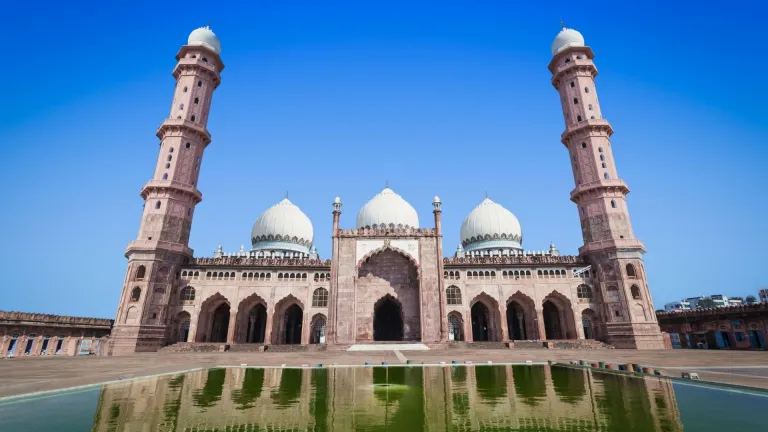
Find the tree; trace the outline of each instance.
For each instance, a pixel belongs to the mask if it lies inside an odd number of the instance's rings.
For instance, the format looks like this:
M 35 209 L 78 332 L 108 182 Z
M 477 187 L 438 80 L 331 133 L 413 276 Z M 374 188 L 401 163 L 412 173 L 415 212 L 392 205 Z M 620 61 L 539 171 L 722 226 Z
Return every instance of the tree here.
M 716 307 L 716 303 L 710 298 L 704 298 L 700 300 L 699 300 L 697 304 L 697 308 L 712 308 Z
M 757 303 L 757 301 L 756 297 L 752 295 L 748 295 L 746 298 L 746 303 L 749 304 L 753 304 Z

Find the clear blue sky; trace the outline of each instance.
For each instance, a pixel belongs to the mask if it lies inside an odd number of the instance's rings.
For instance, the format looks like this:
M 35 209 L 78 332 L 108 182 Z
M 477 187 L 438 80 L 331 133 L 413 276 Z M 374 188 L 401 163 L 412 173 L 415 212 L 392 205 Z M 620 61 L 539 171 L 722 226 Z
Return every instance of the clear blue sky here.
M 358 208 L 383 187 L 385 179 L 418 210 L 423 227 L 431 224 L 431 199 L 436 193 L 444 200 L 445 253 L 453 253 L 463 217 L 488 194 L 516 214 L 523 227 L 525 249 L 544 249 L 553 240 L 564 254 L 575 254 L 581 241 L 577 210 L 568 197 L 573 184 L 568 155 L 558 138 L 564 129 L 558 95 L 550 83 L 550 46 L 561 21 L 581 31 L 596 54 L 598 90 L 604 115 L 614 126 L 613 144 L 619 175 L 630 185 L 629 206 L 636 235 L 647 244 L 646 265 L 655 305 L 698 294 L 749 295 L 768 284 L 766 241 L 768 237 L 766 87 L 762 78 L 768 68 L 764 29 L 768 8 L 765 2 L 697 2 L 695 9 L 680 2 L 639 2 L 636 7 L 613 1 L 570 2 L 444 1 L 375 2 L 132 2 L 120 5 L 91 1 L 61 3 L 5 2 L 2 28 L 4 101 L 0 107 L 0 186 L 4 203 L 0 218 L 2 289 L 0 309 L 110 317 L 114 315 L 126 265 L 123 249 L 137 234 L 142 208 L 141 187 L 152 175 L 158 148 L 155 130 L 169 113 L 172 96 L 174 56 L 191 30 L 209 21 L 223 43 L 224 81 L 215 94 L 209 125 L 214 140 L 207 149 L 198 184 L 205 198 L 196 211 L 190 244 L 199 256 L 210 256 L 220 243 L 230 252 L 247 243 L 254 218 L 290 191 L 290 198 L 313 220 L 316 244 L 323 257 L 330 256 L 331 202 L 337 194 L 344 200 L 343 226 L 352 228 Z

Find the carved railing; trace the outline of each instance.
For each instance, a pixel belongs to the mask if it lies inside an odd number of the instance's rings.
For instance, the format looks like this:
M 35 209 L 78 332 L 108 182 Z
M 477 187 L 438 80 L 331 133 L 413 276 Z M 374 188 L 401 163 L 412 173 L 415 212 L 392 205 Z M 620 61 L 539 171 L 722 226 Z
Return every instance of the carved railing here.
M 759 304 L 745 305 L 740 305 L 720 307 L 702 308 L 681 311 L 657 312 L 656 315 L 658 319 L 666 318 L 667 319 L 671 319 L 684 317 L 688 318 L 707 317 L 713 317 L 732 314 L 752 313 L 765 314 L 768 316 L 768 303 L 757 303 Z
M 324 260 L 305 258 L 265 258 L 243 257 L 203 257 L 199 258 L 194 258 L 190 265 L 195 266 L 201 266 L 210 265 L 254 267 L 299 267 L 322 268 L 328 268 L 332 265 L 330 260 Z
M 444 265 L 450 266 L 473 265 L 542 265 L 550 264 L 553 265 L 583 265 L 586 263 L 578 256 L 560 256 L 543 255 L 539 256 L 496 256 L 474 257 L 467 257 L 461 258 L 457 257 L 449 258 L 444 258 Z
M 78 325 L 97 326 L 112 327 L 113 319 L 85 317 L 64 316 L 49 314 L 33 313 L 13 311 L 0 311 L 0 323 L 7 321 L 14 321 L 12 322 L 24 321 L 45 324 Z
M 413 228 L 407 227 L 403 228 L 393 227 L 380 227 L 376 228 L 339 229 L 338 235 L 344 237 L 369 237 L 390 236 L 394 236 L 427 237 L 436 235 L 436 230 L 433 228 Z

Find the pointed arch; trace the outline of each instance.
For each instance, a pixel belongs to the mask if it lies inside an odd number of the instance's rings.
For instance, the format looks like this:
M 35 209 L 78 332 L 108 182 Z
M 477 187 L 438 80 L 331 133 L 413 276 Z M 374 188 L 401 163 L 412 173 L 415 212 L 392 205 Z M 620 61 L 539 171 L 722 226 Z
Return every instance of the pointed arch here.
M 583 310 L 581 314 L 582 324 L 585 339 L 598 339 L 598 332 L 599 328 L 598 323 L 598 314 L 593 310 L 588 308 Z
M 461 313 L 457 311 L 453 311 L 448 314 L 447 322 L 448 320 L 448 325 L 449 341 L 462 341 L 465 339 L 464 334 L 464 321 Z
M 518 290 L 518 291 L 509 297 L 506 302 L 506 315 L 509 340 L 528 340 L 539 339 L 537 323 L 536 322 L 536 311 L 535 302 L 532 298 Z
M 492 296 L 483 291 L 470 301 L 470 305 L 472 328 L 472 341 L 501 341 L 502 337 L 501 320 L 498 301 Z
M 556 290 L 554 290 L 544 298 L 542 304 L 544 320 L 545 336 L 548 339 L 577 339 L 577 334 L 575 324 L 575 320 L 571 302 L 566 296 Z
M 248 336 L 256 330 L 264 331 L 259 325 L 266 326 L 266 316 L 268 305 L 266 301 L 257 293 L 253 293 L 239 302 L 237 309 L 237 314 L 235 320 L 235 326 L 234 341 L 238 343 L 253 343 Z M 251 312 L 260 304 L 263 309 L 259 309 L 258 321 L 253 320 Z M 261 315 L 263 313 L 263 319 Z
M 413 264 L 416 269 L 419 269 L 419 264 L 413 256 L 407 252 L 400 249 L 389 244 L 385 244 L 385 245 L 379 248 L 373 250 L 364 255 L 356 264 L 356 269 L 359 271 L 363 263 L 367 262 L 371 258 L 376 255 L 387 250 L 392 251 L 404 257 Z
M 198 319 L 198 325 L 196 333 L 196 342 L 208 342 L 212 340 L 214 325 L 215 324 L 220 334 L 221 321 L 214 323 L 214 314 L 222 306 L 226 305 L 227 310 L 231 305 L 230 301 L 220 293 L 217 292 L 210 296 L 204 301 L 202 302 L 200 312 Z
M 318 313 L 313 316 L 310 322 L 310 344 L 324 344 L 326 340 L 325 336 L 326 332 L 327 319 L 325 315 L 321 313 Z
M 303 331 L 303 316 L 305 309 L 304 303 L 292 294 L 288 294 L 276 303 L 273 313 L 272 334 L 269 336 L 273 344 L 288 344 L 301 343 L 302 340 L 301 335 Z

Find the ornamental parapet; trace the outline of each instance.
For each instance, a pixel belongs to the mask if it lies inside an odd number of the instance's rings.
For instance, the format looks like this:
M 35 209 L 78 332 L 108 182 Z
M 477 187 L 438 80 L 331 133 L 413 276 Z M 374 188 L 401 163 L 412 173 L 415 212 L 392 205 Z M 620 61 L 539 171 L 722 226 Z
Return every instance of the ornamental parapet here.
M 212 266 L 210 265 L 223 266 L 256 267 L 293 267 L 316 268 L 330 268 L 331 264 L 331 260 L 325 260 L 305 258 L 264 258 L 242 257 L 203 257 L 199 258 L 193 258 L 192 262 L 184 268 L 196 266 Z
M 436 236 L 436 230 L 433 228 L 413 228 L 409 227 L 405 228 L 392 227 L 388 228 L 370 228 L 342 229 L 338 230 L 338 237 L 431 237 Z
M 580 184 L 570 192 L 570 200 L 578 204 L 578 197 L 589 192 L 599 190 L 615 191 L 624 195 L 628 194 L 630 190 L 625 182 L 620 179 L 599 179 L 597 180 Z
M 749 305 L 741 305 L 707 308 L 699 308 L 690 310 L 663 312 L 657 312 L 656 314 L 658 321 L 674 321 L 678 319 L 710 318 L 745 315 L 764 315 L 768 316 L 768 303 L 760 303 Z
M 151 180 L 145 185 L 140 194 L 146 200 L 151 190 L 159 190 L 172 189 L 186 194 L 190 196 L 198 203 L 202 201 L 202 193 L 193 185 L 173 180 Z
M 579 256 L 571 255 L 558 256 L 544 255 L 539 256 L 496 256 L 474 257 L 460 257 L 444 258 L 443 261 L 444 266 L 490 265 L 538 265 L 558 264 L 561 265 L 586 265 L 585 261 Z
M 23 324 L 30 325 L 63 326 L 76 326 L 94 328 L 102 328 L 107 330 L 111 329 L 114 321 L 110 319 L 103 318 L 83 317 L 66 316 L 49 314 L 33 313 L 13 311 L 0 311 L 0 325 L 4 324 L 9 325 L 19 325 Z

